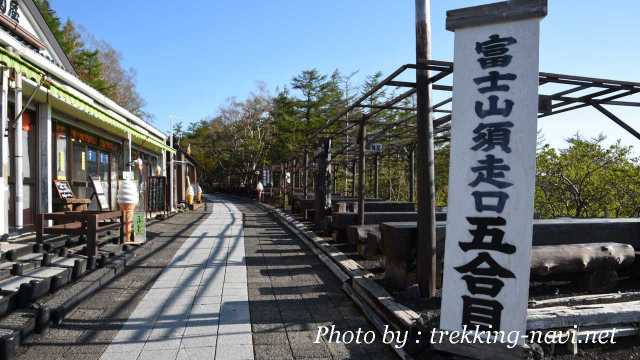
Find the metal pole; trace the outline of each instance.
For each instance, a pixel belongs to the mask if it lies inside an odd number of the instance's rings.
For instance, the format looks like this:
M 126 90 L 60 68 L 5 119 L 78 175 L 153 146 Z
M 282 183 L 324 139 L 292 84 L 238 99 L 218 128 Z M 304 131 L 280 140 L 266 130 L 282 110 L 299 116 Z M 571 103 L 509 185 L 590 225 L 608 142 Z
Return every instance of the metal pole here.
M 431 97 L 432 87 L 429 80 L 429 71 L 424 69 L 427 65 L 431 54 L 430 33 L 430 0 L 416 0 L 416 62 L 419 67 L 416 72 L 417 108 L 417 153 L 418 175 L 418 225 L 417 280 L 422 296 L 433 297 L 436 291 L 436 241 L 434 163 L 433 125 L 431 109 Z
M 415 199 L 415 149 L 412 147 L 409 154 L 408 159 L 409 165 L 408 163 L 409 171 L 409 201 L 414 203 Z
M 355 158 L 352 162 L 351 178 L 351 196 L 354 197 L 356 196 L 356 161 Z
M 297 181 L 298 175 L 298 164 L 297 159 L 294 159 L 293 162 L 292 170 L 291 171 L 291 183 L 292 195 L 292 197 L 294 192 L 295 194 L 296 185 L 299 185 Z
M 128 171 L 131 172 L 132 170 L 132 137 L 131 133 L 128 133 L 127 135 L 127 139 L 128 159 Z
M 363 225 L 365 224 L 364 212 L 365 192 L 365 178 L 366 174 L 365 170 L 365 157 L 366 135 L 366 119 L 367 118 L 363 117 L 360 123 L 359 130 L 359 150 L 358 179 L 359 184 L 358 193 L 358 224 Z
M 23 226 L 24 192 L 23 185 L 23 138 L 22 134 L 23 130 L 23 123 L 22 116 L 17 116 L 14 131 L 14 146 L 15 184 L 14 188 L 15 192 L 15 226 L 16 230 L 21 230 Z M 22 108 L 23 102 L 22 75 L 19 71 L 15 71 L 15 114 L 21 114 L 23 110 Z
M 169 196 L 170 200 L 169 203 L 170 211 L 174 212 L 174 183 L 175 179 L 174 172 L 174 154 L 171 150 L 169 153 L 169 184 L 170 184 L 169 189 Z M 169 120 L 170 122 L 170 134 L 169 145 L 172 151 L 173 149 L 173 136 L 174 138 L 173 129 L 173 121 L 171 116 Z
M 332 185 L 335 190 L 335 183 L 336 175 L 333 171 L 332 160 L 332 138 L 328 138 L 325 145 L 326 167 L 326 176 L 330 178 L 326 180 L 325 203 L 325 209 L 331 209 L 332 201 L 332 191 L 333 193 Z
M 4 136 L 9 130 L 8 106 L 9 90 L 9 78 L 10 72 L 8 68 L 3 68 L 1 71 L 1 78 L 2 80 L 0 98 L 0 119 L 1 123 L 0 128 L 1 139 L 0 137 L 1 145 L 0 182 L 0 197 L 3 201 L 0 204 L 1 213 L 0 214 L 0 232 L 5 233 L 9 233 L 9 225 L 8 221 L 10 192 L 9 191 L 9 187 L 7 182 L 8 178 L 8 170 L 10 166 L 9 147 L 8 137 Z
M 308 177 L 309 173 L 308 169 L 309 165 L 309 154 L 307 149 L 305 149 L 304 154 L 304 182 L 303 186 L 304 196 L 305 199 L 308 199 Z
M 379 197 L 379 154 L 377 153 L 375 154 L 374 155 L 374 186 L 375 196 L 374 196 L 377 200 Z
M 349 166 L 347 161 L 345 159 L 344 168 L 344 175 L 345 179 L 344 188 L 344 196 L 348 196 L 349 186 L 348 187 L 349 177 Z
M 294 187 L 295 179 L 295 172 L 297 160 L 293 159 L 293 164 L 289 163 L 290 171 L 290 178 L 289 195 L 287 198 L 287 205 L 293 212 L 293 202 L 295 190 L 295 185 Z
M 284 212 L 287 208 L 287 192 L 286 173 L 288 168 L 288 164 L 286 161 L 282 166 L 282 208 Z

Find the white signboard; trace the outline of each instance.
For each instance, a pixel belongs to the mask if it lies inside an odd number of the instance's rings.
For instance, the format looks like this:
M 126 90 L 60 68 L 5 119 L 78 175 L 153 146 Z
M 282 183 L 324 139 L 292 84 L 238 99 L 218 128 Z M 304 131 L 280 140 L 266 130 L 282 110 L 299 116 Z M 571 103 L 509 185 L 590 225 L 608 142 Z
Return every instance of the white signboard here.
M 534 191 L 538 101 L 539 18 L 456 29 L 455 36 L 453 111 L 447 228 L 444 264 L 441 327 L 446 330 L 478 329 L 484 331 L 525 331 L 529 283 Z

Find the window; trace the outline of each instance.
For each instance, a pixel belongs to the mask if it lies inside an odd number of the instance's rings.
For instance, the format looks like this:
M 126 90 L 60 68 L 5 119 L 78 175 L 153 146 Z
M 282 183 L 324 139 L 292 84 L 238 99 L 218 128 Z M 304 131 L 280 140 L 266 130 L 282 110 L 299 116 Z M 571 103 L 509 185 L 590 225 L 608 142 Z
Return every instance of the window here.
M 82 142 L 78 140 L 72 139 L 73 157 L 74 164 L 73 165 L 73 181 L 80 182 L 87 182 L 86 161 L 86 146 Z
M 108 153 L 100 152 L 99 155 L 99 164 L 100 162 L 99 169 L 99 175 L 102 181 L 108 181 L 109 179 L 109 174 L 110 170 L 109 163 L 110 163 L 109 158 L 110 157 Z
M 56 125 L 55 129 L 54 138 L 55 143 L 56 155 L 54 160 L 56 165 L 56 170 L 55 175 L 58 180 L 67 180 L 67 137 L 66 128 L 60 125 Z
M 29 111 L 24 111 L 22 118 L 22 125 L 23 163 L 23 176 L 26 178 L 30 178 L 35 175 L 35 139 L 33 119 L 36 115 Z
M 88 177 L 95 177 L 99 176 L 98 170 L 98 166 L 97 151 L 91 148 L 88 148 L 87 153 L 87 167 Z

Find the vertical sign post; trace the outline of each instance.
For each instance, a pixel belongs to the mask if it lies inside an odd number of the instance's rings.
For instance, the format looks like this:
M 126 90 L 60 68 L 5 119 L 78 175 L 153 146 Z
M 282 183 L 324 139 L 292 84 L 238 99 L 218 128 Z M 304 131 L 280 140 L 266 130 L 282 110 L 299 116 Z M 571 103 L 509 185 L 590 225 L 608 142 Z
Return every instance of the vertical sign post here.
M 546 0 L 517 0 L 450 11 L 447 15 L 447 30 L 455 31 L 453 111 L 447 229 L 444 264 L 441 327 L 446 330 L 505 331 L 526 331 L 526 325 L 532 234 L 538 101 L 539 51 L 539 22 L 546 14 Z

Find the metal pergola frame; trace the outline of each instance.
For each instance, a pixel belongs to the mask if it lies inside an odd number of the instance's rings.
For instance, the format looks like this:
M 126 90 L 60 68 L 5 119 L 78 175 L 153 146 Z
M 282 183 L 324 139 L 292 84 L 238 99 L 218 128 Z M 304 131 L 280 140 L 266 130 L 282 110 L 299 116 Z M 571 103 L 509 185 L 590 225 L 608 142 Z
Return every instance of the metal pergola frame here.
M 310 147 L 327 139 L 334 139 L 338 143 L 349 138 L 357 140 L 345 143 L 336 151 L 330 153 L 329 160 L 325 164 L 351 164 L 353 175 L 352 191 L 355 196 L 355 161 L 359 164 L 357 171 L 359 179 L 358 198 L 360 204 L 364 204 L 365 157 L 373 152 L 366 149 L 366 143 L 378 141 L 391 131 L 403 130 L 394 134 L 394 141 L 385 143 L 397 151 L 403 148 L 411 148 L 410 163 L 410 184 L 414 185 L 415 157 L 413 152 L 416 147 L 418 121 L 421 117 L 416 107 L 403 105 L 402 102 L 409 99 L 417 93 L 416 81 L 405 81 L 400 79 L 407 71 L 416 70 L 416 77 L 420 71 L 429 71 L 428 84 L 441 100 L 430 107 L 427 112 L 429 117 L 433 113 L 444 114 L 433 119 L 433 138 L 435 143 L 449 141 L 448 133 L 451 128 L 452 114 L 450 108 L 453 87 L 448 84 L 454 69 L 452 62 L 429 60 L 424 65 L 408 64 L 402 65 L 364 94 L 351 103 L 340 113 L 320 128 L 307 136 L 307 145 L 304 149 L 305 160 L 301 161 L 304 173 L 304 193 L 306 198 L 308 191 L 308 174 L 311 159 L 317 165 L 321 163 L 317 158 L 322 155 L 322 151 L 309 158 L 317 149 Z M 629 99 L 640 92 L 640 83 L 599 78 L 540 72 L 539 77 L 540 87 L 538 119 L 584 108 L 592 107 L 635 137 L 640 140 L 640 133 L 604 106 L 635 107 L 640 108 L 640 100 Z M 387 122 L 379 122 L 375 120 L 386 111 L 402 112 L 404 116 L 397 121 Z M 371 100 L 387 88 L 400 93 L 389 98 L 382 104 L 376 104 Z M 364 220 L 364 206 L 358 206 L 358 219 L 361 224 Z M 543 90 L 551 85 L 560 88 L 545 94 Z M 366 127 L 376 127 L 376 131 L 367 135 Z M 413 185 L 410 190 L 410 200 L 415 200 Z M 427 221 L 419 216 L 417 221 Z M 418 176 L 417 182 L 425 181 Z

